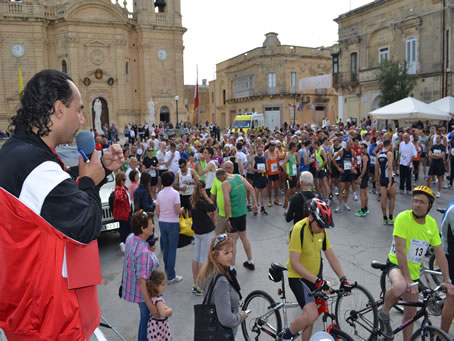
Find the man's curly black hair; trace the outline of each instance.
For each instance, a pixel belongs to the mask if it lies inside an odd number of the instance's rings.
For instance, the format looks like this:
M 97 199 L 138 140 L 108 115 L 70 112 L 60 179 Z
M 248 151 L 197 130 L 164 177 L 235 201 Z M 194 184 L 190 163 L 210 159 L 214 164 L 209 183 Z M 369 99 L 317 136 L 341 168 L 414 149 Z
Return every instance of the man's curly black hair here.
M 12 133 L 19 126 L 24 126 L 30 133 L 34 127 L 38 129 L 37 136 L 46 136 L 50 134 L 52 124 L 50 118 L 54 111 L 54 104 L 58 99 L 67 107 L 69 107 L 73 97 L 72 89 L 69 82 L 73 80 L 67 75 L 59 71 L 50 69 L 41 71 L 33 76 L 27 84 L 23 92 L 20 104 L 15 116 L 12 117 L 9 129 Z

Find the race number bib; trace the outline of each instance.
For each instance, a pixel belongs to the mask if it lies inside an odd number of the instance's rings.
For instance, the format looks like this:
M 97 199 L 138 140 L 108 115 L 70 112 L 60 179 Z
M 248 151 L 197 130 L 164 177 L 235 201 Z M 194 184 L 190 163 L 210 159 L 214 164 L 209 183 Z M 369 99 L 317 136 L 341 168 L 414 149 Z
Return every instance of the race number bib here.
M 263 163 L 258 163 L 257 165 L 257 169 L 260 170 L 265 170 L 265 164 Z
M 284 160 L 279 160 L 279 164 L 281 167 L 284 163 Z
M 418 240 L 412 239 L 407 252 L 407 260 L 410 261 L 414 263 L 420 263 L 425 254 L 427 249 L 429 246 L 429 242 L 425 241 Z
M 350 161 L 344 160 L 344 170 L 351 170 L 352 168 L 352 162 Z
M 297 171 L 296 164 L 293 164 L 292 167 L 292 174 L 295 175 Z
M 316 160 L 317 164 L 317 167 L 320 168 L 321 164 L 321 163 L 320 159 L 318 159 Z
M 361 164 L 361 156 L 360 156 L 355 157 L 357 158 L 357 164 Z
M 371 164 L 375 164 L 376 162 L 376 156 L 371 156 L 370 158 L 370 162 Z
M 273 173 L 278 171 L 278 167 L 277 163 L 272 163 L 271 166 L 271 172 L 273 172 Z
M 152 169 L 154 170 L 150 170 L 150 173 L 151 177 L 156 177 L 156 170 Z
M 402 153 L 401 155 L 401 159 L 402 161 L 407 162 L 408 158 L 407 160 L 408 156 L 407 153 Z
M 438 155 L 442 154 L 441 153 L 441 149 L 434 149 L 433 152 L 433 154 Z

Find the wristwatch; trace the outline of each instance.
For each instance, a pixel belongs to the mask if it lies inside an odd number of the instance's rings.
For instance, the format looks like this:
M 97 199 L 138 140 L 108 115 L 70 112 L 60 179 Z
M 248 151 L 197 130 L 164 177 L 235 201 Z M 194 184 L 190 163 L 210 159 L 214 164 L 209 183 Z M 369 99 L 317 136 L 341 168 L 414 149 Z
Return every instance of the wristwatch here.
M 450 279 L 446 279 L 448 280 L 443 280 L 443 283 L 447 283 L 452 284 L 452 280 Z

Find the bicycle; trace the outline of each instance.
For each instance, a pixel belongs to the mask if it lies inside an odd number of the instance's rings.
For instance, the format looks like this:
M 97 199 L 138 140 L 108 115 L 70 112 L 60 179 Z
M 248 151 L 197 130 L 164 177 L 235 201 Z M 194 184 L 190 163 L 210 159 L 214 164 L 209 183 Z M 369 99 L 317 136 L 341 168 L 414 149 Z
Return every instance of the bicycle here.
M 287 268 L 277 263 L 273 263 L 270 267 L 268 275 L 269 279 L 276 283 L 281 281 L 281 288 L 277 289 L 280 297 L 280 302 L 276 303 L 272 297 L 267 293 L 260 290 L 256 290 L 250 293 L 246 298 L 242 306 L 242 310 L 250 309 L 251 312 L 246 320 L 241 324 L 243 335 L 246 341 L 259 340 L 275 340 L 289 327 L 287 312 L 288 308 L 295 308 L 299 307 L 299 303 L 287 301 L 286 294 L 284 272 Z M 328 332 L 335 340 L 354 341 L 351 337 L 343 331 L 339 329 L 334 322 L 336 317 L 330 312 L 326 301 L 333 297 L 338 297 L 346 294 L 345 289 L 334 290 L 334 295 L 328 296 L 321 293 L 318 289 L 311 293 L 316 299 L 319 315 L 323 314 L 323 319 L 324 331 Z M 282 310 L 284 321 L 283 326 L 280 311 Z M 327 321 L 329 317 L 332 323 L 327 326 Z M 296 339 L 301 333 L 295 336 Z
M 378 301 L 364 304 L 356 304 L 350 307 L 340 306 L 336 306 L 337 325 L 343 330 L 355 337 L 355 340 L 363 340 L 374 341 L 383 336 L 378 326 L 378 307 L 384 304 L 384 300 L 382 296 Z M 422 291 L 423 297 L 422 301 L 414 302 L 399 301 L 396 305 L 403 306 L 410 306 L 420 308 L 413 317 L 400 325 L 393 330 L 394 335 L 398 333 L 408 326 L 423 317 L 421 326 L 411 337 L 411 341 L 420 340 L 434 340 L 447 341 L 451 340 L 448 334 L 436 327 L 432 327 L 429 317 L 430 310 L 433 305 L 440 301 L 439 293 L 444 289 L 440 286 L 434 289 L 427 288 Z M 373 268 L 385 269 L 386 264 L 373 261 Z

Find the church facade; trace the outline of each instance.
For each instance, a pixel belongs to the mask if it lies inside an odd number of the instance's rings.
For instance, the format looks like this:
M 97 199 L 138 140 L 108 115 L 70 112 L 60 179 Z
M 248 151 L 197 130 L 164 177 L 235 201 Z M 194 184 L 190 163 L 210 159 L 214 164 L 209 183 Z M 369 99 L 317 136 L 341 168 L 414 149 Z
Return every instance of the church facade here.
M 160 121 L 175 122 L 178 111 L 183 119 L 185 110 L 183 101 L 176 101 L 176 96 L 184 99 L 183 58 L 183 35 L 186 30 L 182 25 L 180 0 L 134 0 L 132 14 L 126 8 L 126 1 L 96 0 L 24 0 L 20 2 L 0 0 L 0 130 L 7 128 L 10 118 L 15 112 L 19 104 L 21 84 L 25 85 L 33 75 L 43 69 L 56 69 L 67 73 L 79 88 L 84 103 L 85 129 L 95 128 L 95 112 L 101 111 L 101 125 L 115 123 L 121 131 L 126 123 L 156 123 Z

